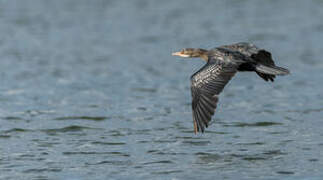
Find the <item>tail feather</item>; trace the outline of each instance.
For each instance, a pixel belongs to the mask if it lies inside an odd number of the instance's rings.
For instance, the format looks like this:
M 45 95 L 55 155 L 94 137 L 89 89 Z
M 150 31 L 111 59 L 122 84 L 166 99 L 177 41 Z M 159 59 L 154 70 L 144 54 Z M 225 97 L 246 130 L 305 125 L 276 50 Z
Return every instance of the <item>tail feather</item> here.
M 261 64 L 257 64 L 259 65 L 256 65 L 256 72 L 257 72 L 270 75 L 286 75 L 290 73 L 289 70 L 281 67 L 275 66 L 269 66 Z

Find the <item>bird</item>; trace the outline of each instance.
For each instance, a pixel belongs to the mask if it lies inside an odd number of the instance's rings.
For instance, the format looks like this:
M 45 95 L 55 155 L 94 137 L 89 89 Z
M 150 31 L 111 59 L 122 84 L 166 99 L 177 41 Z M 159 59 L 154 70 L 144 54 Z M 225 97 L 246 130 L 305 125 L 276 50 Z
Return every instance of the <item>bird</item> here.
M 221 93 L 225 86 L 237 72 L 250 71 L 256 72 L 256 74 L 264 80 L 274 82 L 275 77 L 290 74 L 290 71 L 286 68 L 276 66 L 272 58 L 271 53 L 264 49 L 259 48 L 252 43 L 244 42 L 240 42 L 229 45 L 225 45 L 208 50 L 199 48 L 185 48 L 178 52 L 171 53 L 174 56 L 178 56 L 188 58 L 200 58 L 206 62 L 205 65 L 191 76 L 192 113 L 193 118 L 194 132 L 196 135 L 199 131 L 203 133 L 208 126 L 216 109 L 219 98 L 219 94 Z

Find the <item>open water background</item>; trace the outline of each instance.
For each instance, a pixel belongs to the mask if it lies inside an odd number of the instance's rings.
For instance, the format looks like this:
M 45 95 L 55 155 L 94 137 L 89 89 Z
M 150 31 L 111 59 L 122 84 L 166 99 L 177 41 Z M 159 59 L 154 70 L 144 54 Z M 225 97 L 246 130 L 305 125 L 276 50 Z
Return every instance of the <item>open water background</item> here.
M 322 59 L 323 45 L 323 0 L 268 1 L 248 0 L 209 1 L 181 0 L 133 0 L 103 1 L 71 0 L 44 1 L 0 0 L 0 179 L 60 179 L 75 180 L 98 179 L 168 179 L 172 180 L 191 179 L 284 179 L 293 180 L 302 179 L 317 180 L 323 178 L 323 63 Z M 187 47 L 211 48 L 240 41 L 251 42 L 272 52 L 276 64 L 291 69 L 291 75 L 277 78 L 275 83 L 265 82 L 254 73 L 239 73 L 226 87 L 220 98 L 219 107 L 210 126 L 204 134 L 194 135 L 191 114 L 190 76 L 202 66 L 204 62 L 196 59 L 183 59 L 171 56 L 172 52 Z

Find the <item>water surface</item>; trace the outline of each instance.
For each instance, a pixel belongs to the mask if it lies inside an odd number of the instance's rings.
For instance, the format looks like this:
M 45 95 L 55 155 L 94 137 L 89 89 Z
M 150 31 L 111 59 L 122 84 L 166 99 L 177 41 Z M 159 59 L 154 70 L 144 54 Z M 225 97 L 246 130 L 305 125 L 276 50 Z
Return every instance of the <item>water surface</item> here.
M 320 179 L 323 175 L 323 153 L 322 128 L 323 106 L 322 75 L 323 1 L 260 1 L 252 0 L 238 1 L 234 0 L 218 2 L 210 1 L 165 1 L 138 0 L 134 1 L 87 1 L 83 0 L 61 1 L 44 1 L 36 0 L 31 2 L 14 0 L 0 2 L 0 83 L 0 179 L 175 179 Z M 211 125 L 204 134 L 194 135 L 192 126 L 190 87 L 189 77 L 204 64 L 198 60 L 185 60 L 171 56 L 171 52 L 187 47 L 209 48 L 240 41 L 250 41 L 272 52 L 277 64 L 289 68 L 293 74 L 286 77 L 278 77 L 275 83 L 267 83 L 252 73 L 239 73 L 226 87 L 220 98 L 219 107 Z

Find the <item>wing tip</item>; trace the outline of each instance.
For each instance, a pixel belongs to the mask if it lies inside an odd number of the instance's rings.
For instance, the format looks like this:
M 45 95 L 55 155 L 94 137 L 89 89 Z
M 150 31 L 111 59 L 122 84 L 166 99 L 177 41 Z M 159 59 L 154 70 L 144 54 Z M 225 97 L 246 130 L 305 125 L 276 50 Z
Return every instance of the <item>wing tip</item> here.
M 193 122 L 194 126 L 194 134 L 197 134 L 198 132 L 197 125 L 196 121 Z

